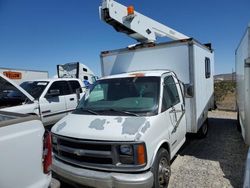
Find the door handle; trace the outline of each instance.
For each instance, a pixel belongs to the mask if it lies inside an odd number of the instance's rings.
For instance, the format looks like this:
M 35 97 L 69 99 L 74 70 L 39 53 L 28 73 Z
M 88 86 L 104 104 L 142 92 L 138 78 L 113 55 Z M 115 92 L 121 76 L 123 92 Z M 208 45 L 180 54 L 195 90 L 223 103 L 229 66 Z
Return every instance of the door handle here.
M 70 101 L 74 101 L 74 98 L 70 98 Z

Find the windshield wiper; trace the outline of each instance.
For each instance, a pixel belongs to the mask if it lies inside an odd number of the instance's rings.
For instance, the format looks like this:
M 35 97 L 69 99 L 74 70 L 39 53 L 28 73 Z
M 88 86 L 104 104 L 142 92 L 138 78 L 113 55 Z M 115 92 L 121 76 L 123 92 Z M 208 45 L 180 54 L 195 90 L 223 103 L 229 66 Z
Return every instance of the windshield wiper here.
M 139 117 L 140 115 L 135 113 L 122 110 L 112 109 L 107 110 L 110 111 L 111 111 L 125 114 Z
M 89 109 L 83 108 L 76 108 L 82 111 L 88 112 L 95 115 L 99 115 L 97 112 Z

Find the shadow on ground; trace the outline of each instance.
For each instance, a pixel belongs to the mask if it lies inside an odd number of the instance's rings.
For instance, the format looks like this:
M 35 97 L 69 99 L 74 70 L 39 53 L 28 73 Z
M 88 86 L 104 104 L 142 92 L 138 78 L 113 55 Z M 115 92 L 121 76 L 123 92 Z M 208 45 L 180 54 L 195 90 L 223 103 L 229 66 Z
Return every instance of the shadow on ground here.
M 181 156 L 192 156 L 189 158 L 195 158 L 196 162 L 198 160 L 203 161 L 197 163 L 200 167 L 194 167 L 194 170 L 202 172 L 201 175 L 206 176 L 212 175 L 216 178 L 216 173 L 219 173 L 217 177 L 222 176 L 222 179 L 226 178 L 230 183 L 232 187 L 242 187 L 244 174 L 244 168 L 247 152 L 247 148 L 240 134 L 237 130 L 236 125 L 236 120 L 215 118 L 209 118 L 209 131 L 207 137 L 203 139 L 197 139 L 192 135 L 188 135 L 186 143 L 178 153 Z M 203 187 L 211 187 L 209 186 L 215 187 L 223 185 L 223 183 L 216 184 L 216 182 L 211 182 Z M 203 178 L 209 181 L 208 176 Z M 192 161 L 192 159 L 188 159 L 186 162 Z M 219 168 L 215 165 L 219 163 Z M 203 180 L 199 180 L 201 185 Z M 189 173 L 193 173 L 191 169 Z M 213 172 L 205 172 L 210 170 Z M 217 172 L 222 171 L 223 173 Z M 212 167 L 214 164 L 214 168 Z M 215 162 L 208 162 L 213 161 Z M 196 175 L 199 176 L 199 174 Z

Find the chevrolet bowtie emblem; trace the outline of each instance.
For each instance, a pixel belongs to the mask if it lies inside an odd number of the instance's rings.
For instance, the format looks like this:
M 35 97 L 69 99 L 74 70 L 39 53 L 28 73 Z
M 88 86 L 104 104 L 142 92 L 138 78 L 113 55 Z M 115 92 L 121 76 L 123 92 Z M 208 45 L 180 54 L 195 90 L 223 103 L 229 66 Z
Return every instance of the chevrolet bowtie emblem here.
M 78 156 L 81 156 L 81 151 L 80 150 L 76 150 L 75 152 L 74 150 L 74 154 Z

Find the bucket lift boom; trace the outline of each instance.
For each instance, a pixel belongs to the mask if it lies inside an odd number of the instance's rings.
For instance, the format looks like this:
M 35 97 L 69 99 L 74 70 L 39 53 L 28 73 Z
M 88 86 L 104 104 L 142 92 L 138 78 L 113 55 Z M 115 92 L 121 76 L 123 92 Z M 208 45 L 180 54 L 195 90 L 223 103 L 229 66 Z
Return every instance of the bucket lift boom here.
M 101 5 L 99 9 L 100 18 L 107 23 L 114 27 L 116 31 L 124 33 L 141 43 L 154 42 L 156 41 L 157 37 L 167 37 L 174 40 L 178 40 L 185 39 L 189 38 L 189 37 L 175 30 L 156 21 L 135 11 L 132 6 L 127 7 L 121 4 L 120 4 L 113 0 L 103 0 Z

